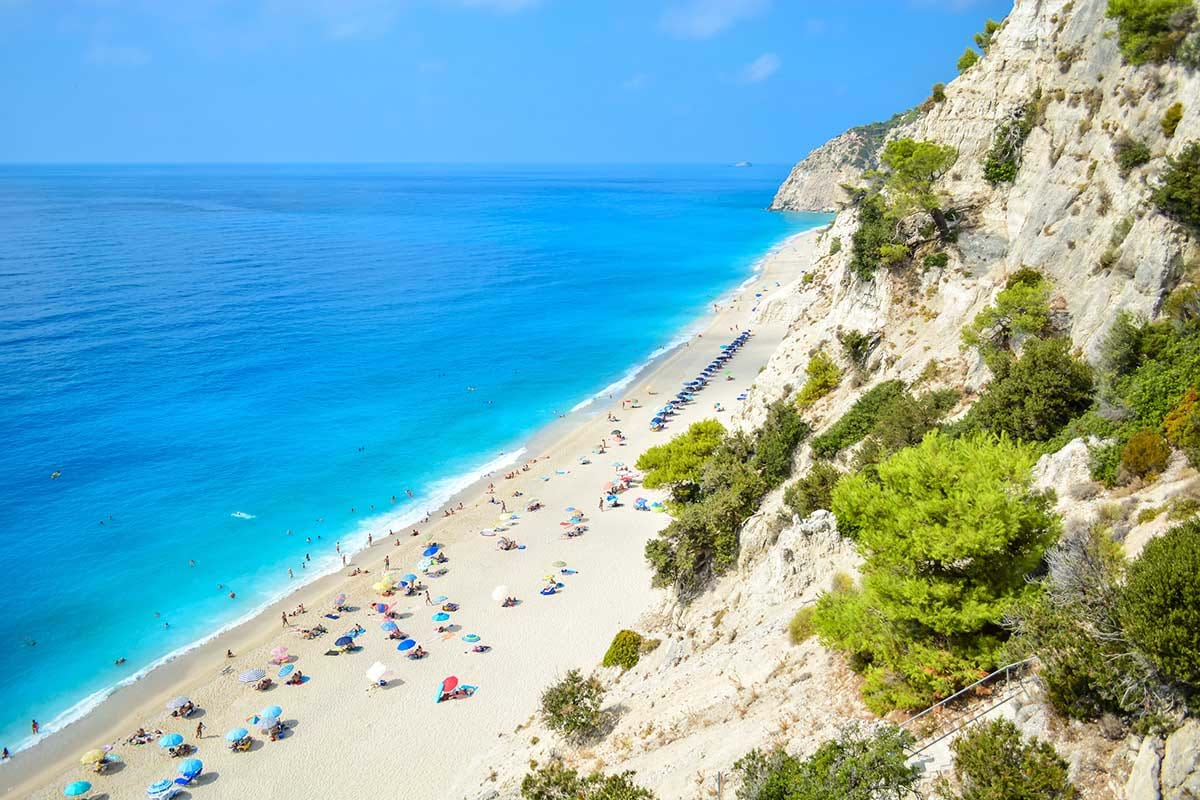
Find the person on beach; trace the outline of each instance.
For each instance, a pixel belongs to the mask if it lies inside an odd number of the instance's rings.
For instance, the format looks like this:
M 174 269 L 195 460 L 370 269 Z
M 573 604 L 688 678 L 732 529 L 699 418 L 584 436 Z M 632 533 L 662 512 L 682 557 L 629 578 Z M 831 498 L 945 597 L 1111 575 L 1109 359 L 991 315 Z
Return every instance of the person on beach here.
M 204 729 L 205 729 L 204 723 L 201 720 L 196 727 L 196 731 L 195 736 L 198 740 L 203 738 Z
M 31 726 L 32 734 L 36 736 L 39 732 L 40 726 L 36 719 L 31 719 Z
M 10 753 L 7 747 L 4 747 L 0 753 L 0 761 L 8 761 L 11 757 Z
M 336 541 L 338 542 L 335 542 L 335 548 L 336 552 L 340 554 L 341 553 L 340 546 L 340 541 Z
M 231 649 L 227 649 L 226 656 L 227 659 L 231 659 L 235 657 L 233 652 Z
M 369 532 L 368 537 L 368 546 L 371 546 L 373 543 L 373 534 Z
M 292 625 L 289 621 L 286 613 L 281 613 L 281 619 L 283 627 L 289 627 Z
M 390 568 L 390 556 L 385 554 L 384 560 L 385 568 L 385 569 Z
M 425 589 L 424 593 L 426 605 L 433 605 L 428 589 Z

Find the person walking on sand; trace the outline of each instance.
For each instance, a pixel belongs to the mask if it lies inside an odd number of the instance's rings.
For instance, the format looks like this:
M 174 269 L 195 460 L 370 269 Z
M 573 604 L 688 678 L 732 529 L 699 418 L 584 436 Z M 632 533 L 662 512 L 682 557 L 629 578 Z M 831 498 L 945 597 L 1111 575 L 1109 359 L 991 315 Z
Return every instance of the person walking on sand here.
M 433 605 L 429 592 L 427 588 L 424 593 L 425 597 L 426 605 Z
M 599 501 L 599 509 L 602 513 L 604 509 L 604 500 L 603 496 L 602 496 Z
M 281 612 L 281 619 L 283 627 L 290 627 L 290 623 L 287 617 L 286 612 Z
M 384 560 L 385 568 L 386 569 L 390 568 L 390 556 L 385 554 Z
M 201 721 L 197 725 L 195 735 L 198 740 L 203 738 L 204 729 L 205 729 L 204 723 Z

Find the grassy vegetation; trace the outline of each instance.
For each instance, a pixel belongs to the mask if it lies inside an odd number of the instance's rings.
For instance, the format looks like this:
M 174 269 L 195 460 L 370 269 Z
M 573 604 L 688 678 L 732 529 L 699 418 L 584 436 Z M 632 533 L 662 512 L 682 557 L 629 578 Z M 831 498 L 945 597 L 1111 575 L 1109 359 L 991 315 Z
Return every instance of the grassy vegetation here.
M 1152 196 L 1152 200 L 1162 213 L 1186 226 L 1200 231 L 1200 141 L 1192 141 L 1176 156 L 1167 158 L 1167 165 Z
M 1124 60 L 1135 65 L 1166 62 L 1174 57 L 1196 22 L 1196 9 L 1193 0 L 1108 0 L 1107 16 L 1117 21 L 1118 42 Z
M 810 359 L 806 367 L 806 380 L 800 391 L 796 401 L 797 408 L 804 410 L 835 389 L 841 381 L 842 371 L 831 358 L 824 351 L 818 351 Z

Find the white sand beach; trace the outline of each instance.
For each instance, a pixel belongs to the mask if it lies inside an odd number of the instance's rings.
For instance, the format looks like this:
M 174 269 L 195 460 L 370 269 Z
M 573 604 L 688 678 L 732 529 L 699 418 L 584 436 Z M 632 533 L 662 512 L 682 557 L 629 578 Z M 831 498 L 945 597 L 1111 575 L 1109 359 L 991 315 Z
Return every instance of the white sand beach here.
M 204 773 L 189 790 L 193 797 L 306 799 L 375 796 L 382 790 L 412 799 L 462 797 L 480 789 L 473 776 L 489 773 L 481 760 L 499 734 L 512 731 L 534 713 L 543 688 L 568 669 L 595 667 L 616 631 L 631 626 L 656 601 L 642 547 L 668 520 L 667 514 L 634 510 L 634 498 L 662 499 L 662 494 L 636 486 L 622 495 L 620 508 L 599 511 L 603 485 L 616 477 L 616 462 L 632 466 L 644 449 L 665 442 L 698 419 L 715 417 L 726 423 L 785 333 L 782 322 L 753 326 L 753 336 L 728 365 L 734 380 L 715 379 L 660 433 L 648 430 L 653 412 L 750 323 L 755 292 L 770 293 L 805 270 L 814 231 L 792 238 L 764 262 L 761 274 L 710 317 L 703 332 L 656 363 L 620 396 L 593 404 L 554 427 L 552 442 L 529 446 L 530 468 L 509 481 L 502 470 L 452 500 L 464 510 L 417 527 L 421 533 L 374 531 L 374 546 L 355 554 L 348 569 L 304 587 L 252 620 L 115 693 L 98 710 L 0 767 L 0 796 L 57 799 L 68 782 L 82 779 L 94 783 L 90 797 L 140 798 L 150 783 L 175 775 L 178 762 L 153 743 L 137 746 L 124 743 L 138 727 L 181 733 L 204 764 Z M 423 579 L 432 596 L 444 595 L 460 608 L 450 615 L 451 631 L 439 635 L 424 596 L 400 598 L 398 626 L 429 652 L 421 661 L 408 660 L 380 628 L 384 618 L 370 607 L 382 597 L 370 587 L 383 575 L 385 555 L 394 569 L 413 573 L 429 541 L 440 543 L 447 558 L 445 575 Z M 239 673 L 259 666 L 276 675 L 269 653 L 285 645 L 308 682 L 258 691 L 238 681 Z M 525 548 L 500 552 L 496 538 L 479 534 L 497 525 L 501 507 L 488 502 L 487 482 L 495 483 L 495 497 L 521 516 L 506 534 Z M 291 731 L 278 742 L 266 741 L 245 719 L 269 705 L 280 705 Z M 95 775 L 78 763 L 83 752 L 107 745 L 125 762 L 107 774 Z M 435 703 L 438 689 L 446 675 L 479 688 L 471 698 Z M 365 628 L 358 651 L 328 657 L 336 638 L 358 624 Z M 228 729 L 249 727 L 257 741 L 250 752 L 232 753 L 223 738 Z M 188 695 L 202 711 L 187 720 L 172 719 L 164 704 L 177 695 Z M 588 531 L 574 540 L 562 535 L 567 506 L 584 512 Z M 364 672 L 378 660 L 398 676 L 385 687 L 370 690 Z M 340 591 L 353 609 L 334 620 L 323 617 Z M 501 584 L 522 602 L 504 609 L 490 595 Z M 551 573 L 565 586 L 551 597 L 537 593 Z M 284 628 L 279 616 L 302 603 L 308 611 Z M 297 630 L 322 623 L 329 632 L 308 641 Z M 476 654 L 462 637 L 472 632 L 491 650 Z M 545 507 L 526 513 L 525 503 L 536 497 Z M 616 427 L 628 438 L 619 447 L 610 433 Z M 558 560 L 577 573 L 565 575 L 552 565 Z M 622 400 L 639 399 L 641 408 L 622 408 Z M 198 721 L 206 727 L 202 740 L 194 736 Z

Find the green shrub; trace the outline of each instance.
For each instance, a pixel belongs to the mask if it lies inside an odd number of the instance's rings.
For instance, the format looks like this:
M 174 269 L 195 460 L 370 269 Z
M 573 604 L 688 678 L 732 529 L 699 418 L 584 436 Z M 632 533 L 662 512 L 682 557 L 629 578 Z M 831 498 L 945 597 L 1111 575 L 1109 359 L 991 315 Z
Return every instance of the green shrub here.
M 672 487 L 698 484 L 703 465 L 719 445 L 725 433 L 725 427 L 715 420 L 702 420 L 690 425 L 686 433 L 677 436 L 664 444 L 649 448 L 638 459 L 635 466 L 644 473 L 643 485 L 647 488 Z
M 605 689 L 596 676 L 585 676 L 577 669 L 568 672 L 564 678 L 548 687 L 541 695 L 541 714 L 546 724 L 572 742 L 581 742 L 596 737 L 602 729 L 603 721 L 602 702 Z
M 957 69 L 960 74 L 964 73 L 979 61 L 979 56 L 976 51 L 968 47 L 964 51 L 958 60 L 956 64 Z
M 1180 497 L 1172 501 L 1168 510 L 1167 515 L 1168 519 L 1172 521 L 1181 521 L 1188 520 L 1200 514 L 1200 499 L 1192 497 Z
M 1200 287 L 1190 284 L 1177 287 L 1169 294 L 1162 307 L 1163 314 L 1170 320 L 1185 326 L 1200 320 Z
M 1031 473 L 1035 452 L 1004 437 L 976 435 L 955 439 L 930 432 L 919 446 L 903 449 L 877 466 L 874 476 L 856 475 L 840 481 L 833 493 L 832 512 L 852 531 L 864 560 L 861 590 L 822 595 L 813 620 L 824 644 L 851 654 L 851 665 L 864 673 L 863 696 L 868 707 L 880 714 L 894 708 L 922 708 L 968 684 L 994 667 L 1006 634 L 1000 624 L 1009 608 L 1035 591 L 1025 578 L 1037 570 L 1046 547 L 1057 538 L 1059 527 L 1048 496 L 1031 490 Z
M 954 389 L 940 389 L 917 396 L 904 394 L 896 398 L 878 418 L 854 459 L 854 467 L 859 470 L 868 469 L 902 448 L 919 444 L 927 432 L 935 428 L 945 415 L 959 401 L 959 392 Z
M 1132 64 L 1161 63 L 1172 58 L 1186 37 L 1197 16 L 1193 0 L 1108 0 L 1107 17 L 1117 20 L 1119 46 L 1124 60 Z
M 762 496 L 790 474 L 794 450 L 810 431 L 791 403 L 782 399 L 772 404 L 762 427 L 753 436 L 743 433 L 727 434 L 703 461 L 698 470 L 690 463 L 687 472 L 691 489 L 673 510 L 676 514 L 656 538 L 645 543 L 645 555 L 654 571 L 654 586 L 674 586 L 679 599 L 686 601 L 695 596 L 712 577 L 723 573 L 738 560 L 740 527 L 757 509 Z
M 1159 475 L 1166 467 L 1170 457 L 1170 449 L 1164 437 L 1154 430 L 1144 429 L 1130 436 L 1121 452 L 1121 466 L 1128 473 L 1140 478 L 1146 478 Z
M 794 454 L 797 447 L 811 432 L 811 428 L 800 416 L 793 404 L 780 400 L 770 406 L 763 424 L 757 434 L 751 466 L 759 472 L 769 489 L 777 487 L 791 474 Z
M 925 256 L 923 260 L 923 265 L 927 268 L 943 268 L 947 266 L 949 262 L 949 254 L 943 251 L 932 253 Z
M 881 264 L 880 250 L 882 246 L 891 242 L 894 234 L 894 223 L 888 219 L 886 204 L 876 191 L 867 195 L 859 206 L 859 224 L 851 238 L 851 251 L 850 270 L 861 280 L 870 281 Z
M 1170 529 L 1146 545 L 1139 558 L 1131 564 L 1120 602 L 1121 621 L 1127 637 L 1170 678 L 1187 684 L 1200 685 L 1200 519 Z
M 1173 138 L 1175 134 L 1176 130 L 1182 119 L 1184 108 L 1182 102 L 1176 102 L 1168 108 L 1160 122 L 1161 129 L 1167 138 Z
M 1013 112 L 998 124 L 993 134 L 992 144 L 985 158 L 983 171 L 985 179 L 993 185 L 1014 182 L 1019 170 L 1025 142 L 1037 122 L 1038 97 L 1034 100 Z
M 1004 289 L 999 292 L 994 303 L 979 313 L 968 327 L 963 329 L 962 338 L 965 345 L 977 348 L 988 365 L 993 366 L 993 357 L 1002 351 L 1009 351 L 1013 339 L 1018 336 L 1041 336 L 1049 329 L 1050 311 L 1049 305 L 1050 285 L 1041 272 L 1023 266 L 1009 278 Z
M 1135 168 L 1148 162 L 1151 157 L 1151 152 L 1148 144 L 1143 140 L 1134 139 L 1126 134 L 1122 134 L 1113 143 L 1114 156 L 1121 175 L 1125 177 Z
M 655 796 L 651 791 L 636 784 L 633 780 L 634 773 L 630 771 L 608 776 L 598 773 L 583 777 L 556 759 L 526 775 L 521 783 L 521 797 L 525 800 L 654 800 Z
M 1121 440 L 1089 448 L 1089 471 L 1092 478 L 1109 488 L 1116 486 L 1120 478 L 1121 457 L 1123 448 L 1123 442 Z
M 879 252 L 881 265 L 890 266 L 896 266 L 905 263 L 909 256 L 909 250 L 906 245 L 897 243 L 887 243 L 880 246 Z
M 1162 174 L 1161 181 L 1153 193 L 1152 199 L 1161 212 L 1181 223 L 1196 228 L 1200 228 L 1200 140 L 1190 142 L 1177 156 L 1167 158 L 1167 165 Z
M 1179 404 L 1164 418 L 1164 428 L 1169 442 L 1184 452 L 1193 467 L 1200 468 L 1200 398 L 1197 394 L 1197 390 L 1193 388 L 1188 391 Z
M 989 51 L 991 42 L 993 35 L 1001 28 L 1001 23 L 988 19 L 985 24 L 983 31 L 975 34 L 974 39 L 975 43 L 985 54 Z
M 617 633 L 605 654 L 602 660 L 602 667 L 619 666 L 624 670 L 632 669 L 639 661 L 643 637 L 635 631 L 624 629 Z
M 920 768 L 908 764 L 908 748 L 913 742 L 911 735 L 893 726 L 884 726 L 869 734 L 858 726 L 843 728 L 838 739 L 825 742 L 811 756 L 802 760 L 781 750 L 765 753 L 756 749 L 749 752 L 732 766 L 742 782 L 737 795 L 739 800 L 898 800 L 908 796 L 920 773 Z
M 958 152 L 956 148 L 929 141 L 920 141 L 905 137 L 888 141 L 880 156 L 881 163 L 886 169 L 885 182 L 892 205 L 891 214 L 896 220 L 917 211 L 928 211 L 944 235 L 944 221 L 939 221 L 940 208 L 944 199 L 933 187 L 934 182 L 948 171 L 957 160 Z
M 869 335 L 860 331 L 851 329 L 837 334 L 838 339 L 842 347 L 844 355 L 853 366 L 860 370 L 864 368 L 875 340 Z
M 1118 377 L 1129 374 L 1137 367 L 1140 357 L 1142 324 L 1129 312 L 1123 309 L 1118 314 L 1101 345 L 1101 366 L 1107 371 Z
M 841 251 L 842 243 L 841 237 L 834 236 L 832 240 L 830 245 L 829 254 L 833 255 Z
M 1200 373 L 1200 337 L 1189 327 L 1178 327 L 1171 323 L 1155 322 L 1142 327 L 1139 338 L 1139 364 L 1133 372 L 1118 379 L 1114 386 L 1115 393 L 1122 403 L 1132 410 L 1141 427 L 1158 428 L 1166 416 L 1181 403 L 1189 390 L 1196 387 L 1197 377 Z
M 797 645 L 813 636 L 816 631 L 813 622 L 814 606 L 804 606 L 792 618 L 789 624 L 789 639 L 793 645 Z
M 832 459 L 843 449 L 853 445 L 869 434 L 877 421 L 899 397 L 904 394 L 904 385 L 902 381 L 894 380 L 882 383 L 863 393 L 853 406 L 824 433 L 813 438 L 811 445 L 814 455 L 819 458 Z
M 1034 738 L 1026 742 L 1014 724 L 1005 718 L 979 723 L 968 728 L 954 740 L 951 746 L 955 756 L 954 771 L 958 782 L 963 788 L 958 800 L 1076 800 L 1081 794 L 1069 780 L 1067 763 L 1058 754 L 1052 745 Z
M 931 91 L 931 99 L 936 103 L 944 102 L 946 100 L 945 89 L 945 84 L 940 82 L 934 84 Z
M 1049 440 L 1072 419 L 1087 410 L 1093 401 L 1093 380 L 1090 366 L 1071 355 L 1067 339 L 1031 339 L 1026 343 L 1023 355 L 1015 361 L 997 361 L 994 367 L 995 377 L 985 392 L 971 408 L 964 422 L 965 427 L 1006 434 L 1020 440 L 1034 442 Z
M 810 359 L 806 367 L 806 380 L 797 397 L 796 404 L 799 409 L 805 409 L 835 389 L 840 382 L 843 373 L 830 356 L 823 351 L 818 351 Z
M 795 514 L 803 518 L 819 509 L 829 510 L 833 489 L 843 474 L 830 464 L 823 462 L 816 462 L 808 473 L 787 487 L 784 494 L 784 501 Z

